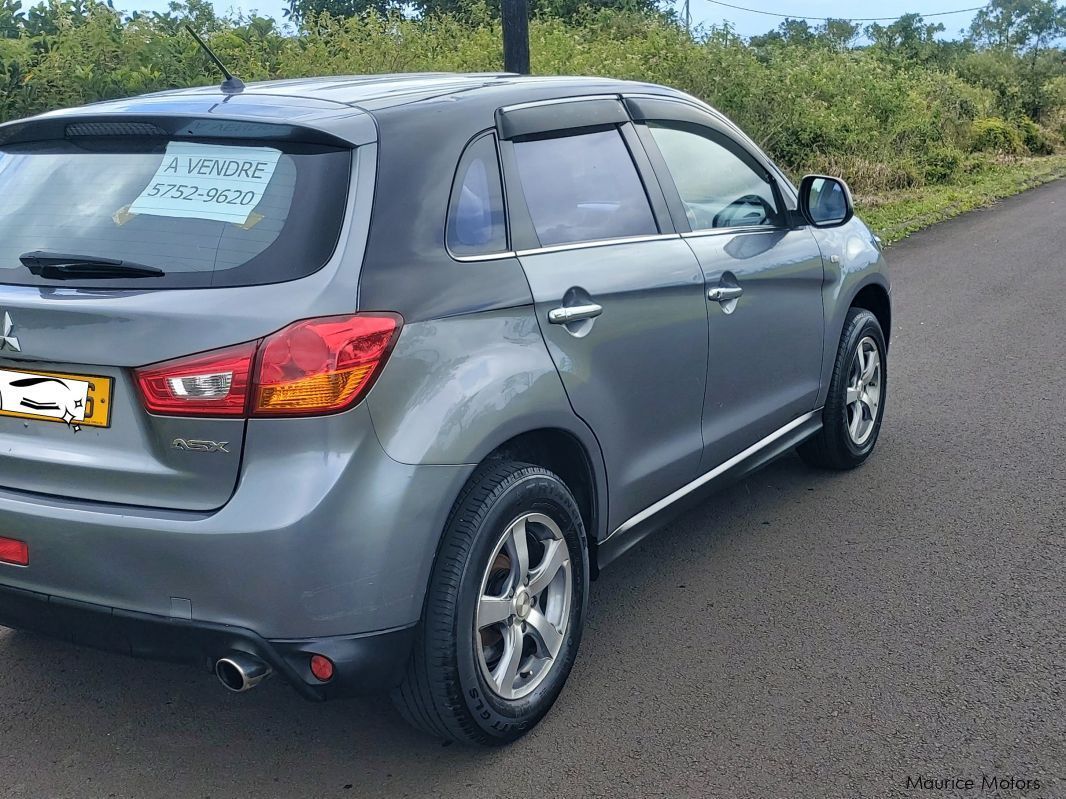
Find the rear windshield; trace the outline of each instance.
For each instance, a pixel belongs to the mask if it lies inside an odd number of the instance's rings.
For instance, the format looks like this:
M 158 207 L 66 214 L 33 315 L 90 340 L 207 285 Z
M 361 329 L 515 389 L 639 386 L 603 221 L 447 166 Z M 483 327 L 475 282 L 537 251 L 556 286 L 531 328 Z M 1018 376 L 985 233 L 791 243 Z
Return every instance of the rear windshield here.
M 342 224 L 351 170 L 352 150 L 274 142 L 169 140 L 162 138 L 120 139 L 112 137 L 0 147 L 0 284 L 146 288 L 219 287 L 274 283 L 306 276 L 322 267 L 335 250 Z M 19 257 L 34 252 L 119 260 L 161 269 L 165 276 L 59 280 L 32 274 Z

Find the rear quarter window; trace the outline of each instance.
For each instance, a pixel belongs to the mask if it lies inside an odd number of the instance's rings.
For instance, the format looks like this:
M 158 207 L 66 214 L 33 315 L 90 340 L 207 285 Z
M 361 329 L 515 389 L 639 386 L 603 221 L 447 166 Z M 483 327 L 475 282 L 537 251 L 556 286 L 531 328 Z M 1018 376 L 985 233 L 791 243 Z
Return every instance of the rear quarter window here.
M 19 261 L 20 254 L 38 251 L 125 260 L 163 269 L 164 277 L 91 280 L 93 287 L 218 287 L 274 283 L 303 277 L 321 268 L 331 256 L 339 239 L 351 173 L 352 151 L 324 146 L 268 142 L 173 142 L 159 138 L 89 138 L 8 146 L 0 149 L 0 195 L 6 199 L 0 211 L 0 282 L 12 284 L 76 285 L 74 280 L 58 281 L 33 275 Z M 256 163 L 270 167 L 257 175 L 265 180 L 256 181 Z M 179 159 L 170 172 L 165 169 L 173 158 Z
M 447 224 L 447 244 L 450 252 L 458 257 L 485 255 L 502 252 L 507 249 L 507 240 L 502 182 L 495 137 L 487 133 L 473 141 L 466 149 L 459 163 L 451 195 Z

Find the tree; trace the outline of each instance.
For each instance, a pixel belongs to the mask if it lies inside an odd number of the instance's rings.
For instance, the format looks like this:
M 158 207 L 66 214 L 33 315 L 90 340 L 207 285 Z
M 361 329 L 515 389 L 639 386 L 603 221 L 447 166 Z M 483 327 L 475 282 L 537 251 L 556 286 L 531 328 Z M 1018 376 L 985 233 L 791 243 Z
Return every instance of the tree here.
M 779 24 L 777 28 L 763 35 L 750 37 L 749 44 L 757 49 L 780 44 L 805 46 L 813 43 L 816 37 L 816 33 L 806 20 L 798 20 L 789 18 Z
M 971 25 L 971 37 L 975 42 L 993 47 L 1022 51 L 1045 50 L 1054 40 L 1066 34 L 1066 9 L 1062 8 L 1056 0 L 991 0 L 987 6 L 977 13 Z
M 755 36 L 750 39 L 750 44 L 757 49 L 777 45 L 802 46 L 821 46 L 840 51 L 848 48 L 859 33 L 859 26 L 843 19 L 827 19 L 822 25 L 812 26 L 807 21 L 790 18 L 781 23 L 777 29 L 761 36 Z
M 213 4 L 208 0 L 186 0 L 182 2 L 171 0 L 168 5 L 168 12 L 149 12 L 152 18 L 158 26 L 172 34 L 179 34 L 187 23 L 199 33 L 204 34 L 219 30 L 222 26 L 215 12 Z
M 25 15 L 22 11 L 22 4 L 17 0 L 0 0 L 0 38 L 15 39 L 19 37 L 25 23 Z
M 461 18 L 482 18 L 487 11 L 490 16 L 498 18 L 500 14 L 500 0 L 288 0 L 289 5 L 285 15 L 296 21 L 325 12 L 338 17 L 358 16 L 370 11 L 385 15 L 391 12 L 404 12 L 412 10 L 423 16 L 447 14 Z M 659 0 L 529 0 L 530 16 L 551 16 L 569 20 L 575 19 L 587 10 L 611 9 L 652 14 L 663 13 Z
M 873 46 L 890 55 L 898 56 L 904 60 L 916 61 L 926 63 L 935 59 L 940 49 L 940 44 L 936 35 L 945 31 L 945 26 L 939 23 L 933 24 L 926 23 L 922 15 L 911 13 L 903 16 L 886 27 L 874 22 L 865 29 L 866 36 L 872 41 Z
M 324 13 L 337 17 L 345 17 L 358 16 L 372 11 L 384 15 L 392 11 L 402 10 L 405 5 L 397 0 L 289 0 L 289 5 L 285 12 L 286 16 L 294 21 L 298 21 Z
M 985 67 L 996 66 L 996 56 L 1000 54 L 999 64 L 1015 74 L 1013 88 L 1008 81 L 1001 80 L 996 92 L 1003 94 L 1005 89 L 1016 93 L 1017 100 L 1026 115 L 1035 119 L 1043 116 L 1049 107 L 1049 99 L 1045 89 L 1049 81 L 1062 73 L 1062 50 L 1051 49 L 1055 41 L 1066 34 L 1066 10 L 1055 0 L 991 0 L 988 5 L 977 14 L 971 26 L 972 41 L 989 46 L 994 52 L 988 53 L 979 66 Z M 1014 54 L 1024 54 L 1024 60 L 1015 59 Z
M 823 40 L 834 50 L 842 51 L 849 48 L 860 32 L 860 26 L 845 19 L 827 19 L 823 25 L 819 26 L 818 33 L 819 38 Z
M 26 31 L 30 37 L 36 37 L 44 35 L 54 35 L 58 33 L 59 29 L 58 21 L 67 15 L 76 24 L 85 17 L 81 9 L 76 11 L 64 2 L 41 2 L 29 8 L 23 24 Z

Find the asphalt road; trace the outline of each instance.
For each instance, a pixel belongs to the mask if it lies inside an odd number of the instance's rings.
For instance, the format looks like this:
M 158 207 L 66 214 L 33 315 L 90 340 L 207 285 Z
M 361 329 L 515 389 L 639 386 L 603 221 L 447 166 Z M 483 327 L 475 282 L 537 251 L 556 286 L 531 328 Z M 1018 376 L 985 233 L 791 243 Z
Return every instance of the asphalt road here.
M 877 453 L 861 471 L 842 475 L 811 472 L 792 456 L 714 498 L 620 561 L 593 586 L 591 615 L 579 662 L 556 709 L 539 729 L 511 749 L 487 752 L 445 745 L 406 729 L 383 699 L 320 705 L 306 703 L 276 680 L 245 696 L 228 695 L 210 676 L 188 668 L 136 662 L 7 631 L 0 632 L 0 796 L 39 799 L 106 797 L 541 797 L 772 797 L 1019 796 L 1066 799 L 1066 363 L 1066 180 L 916 235 L 891 250 L 896 322 L 890 357 L 889 404 Z M 908 790 L 905 779 L 915 775 L 977 778 L 975 790 Z M 982 774 L 1040 781 L 1030 791 L 981 791 Z

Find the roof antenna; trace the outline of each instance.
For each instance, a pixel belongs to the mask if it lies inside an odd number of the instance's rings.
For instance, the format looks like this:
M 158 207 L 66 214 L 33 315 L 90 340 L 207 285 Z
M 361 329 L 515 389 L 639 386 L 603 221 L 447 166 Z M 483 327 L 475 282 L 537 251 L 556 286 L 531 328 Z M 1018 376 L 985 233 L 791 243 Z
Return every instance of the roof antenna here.
M 186 24 L 184 27 L 219 69 L 222 73 L 225 79 L 222 83 L 220 89 L 225 94 L 232 95 L 241 93 L 245 87 L 244 82 L 230 72 L 222 62 L 190 25 Z

